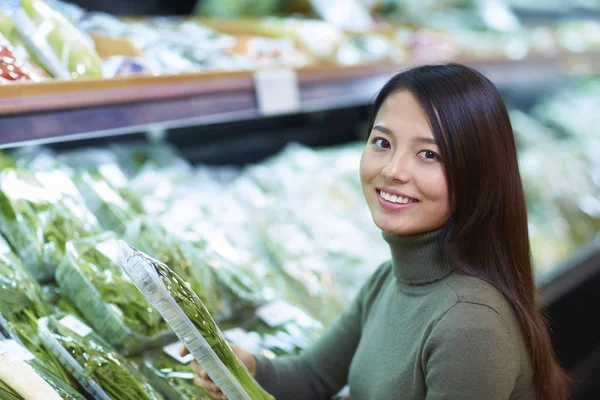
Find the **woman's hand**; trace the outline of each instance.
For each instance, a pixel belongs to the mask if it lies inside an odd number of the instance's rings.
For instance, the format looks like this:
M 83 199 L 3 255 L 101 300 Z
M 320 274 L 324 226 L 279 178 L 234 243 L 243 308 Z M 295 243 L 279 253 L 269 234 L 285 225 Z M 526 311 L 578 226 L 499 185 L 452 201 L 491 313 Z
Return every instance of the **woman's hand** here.
M 194 384 L 202 388 L 214 399 L 226 400 L 226 397 L 208 375 L 197 362 L 196 360 L 193 360 L 191 365 L 196 376 L 194 380 Z M 251 353 L 232 344 L 229 345 L 233 352 L 246 367 L 250 373 L 252 377 L 255 377 L 257 365 L 255 357 Z M 180 355 L 183 357 L 190 353 L 183 345 L 180 351 Z

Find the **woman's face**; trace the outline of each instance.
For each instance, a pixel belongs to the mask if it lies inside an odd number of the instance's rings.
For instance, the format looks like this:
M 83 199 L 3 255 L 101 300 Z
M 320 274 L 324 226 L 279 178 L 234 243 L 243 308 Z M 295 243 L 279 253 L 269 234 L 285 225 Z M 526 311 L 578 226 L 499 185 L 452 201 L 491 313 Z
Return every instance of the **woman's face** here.
M 384 231 L 401 235 L 415 234 L 429 231 L 442 227 L 449 217 L 450 211 L 448 189 L 442 160 L 426 115 L 417 101 L 410 92 L 402 90 L 392 93 L 383 103 L 376 116 L 373 128 L 361 158 L 360 171 L 362 187 L 375 224 Z

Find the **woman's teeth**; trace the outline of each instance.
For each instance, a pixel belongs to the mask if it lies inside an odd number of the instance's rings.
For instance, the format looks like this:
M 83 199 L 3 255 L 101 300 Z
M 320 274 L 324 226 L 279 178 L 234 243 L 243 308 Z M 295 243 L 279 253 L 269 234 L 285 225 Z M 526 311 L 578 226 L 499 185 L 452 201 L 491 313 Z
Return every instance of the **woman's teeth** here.
M 409 198 L 393 195 L 390 194 L 381 190 L 380 192 L 380 196 L 384 199 L 390 202 L 401 204 L 406 204 L 415 202 L 416 200 Z

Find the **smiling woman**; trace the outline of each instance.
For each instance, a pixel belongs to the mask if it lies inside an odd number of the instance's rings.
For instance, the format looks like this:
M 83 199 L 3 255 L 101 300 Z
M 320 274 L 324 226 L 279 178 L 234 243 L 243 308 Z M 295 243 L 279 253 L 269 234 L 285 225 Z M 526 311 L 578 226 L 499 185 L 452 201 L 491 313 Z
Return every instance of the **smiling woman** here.
M 280 400 L 326 400 L 348 383 L 352 400 L 394 399 L 409 400 L 567 400 L 567 377 L 555 360 L 546 324 L 538 311 L 529 248 L 525 202 L 518 167 L 515 141 L 505 105 L 493 84 L 481 74 L 465 66 L 451 64 L 420 67 L 398 74 L 385 85 L 375 101 L 369 136 L 361 159 L 360 172 L 364 194 L 373 218 L 390 247 L 392 261 L 383 264 L 362 288 L 355 300 L 317 343 L 300 355 L 271 360 L 234 348 L 235 352 L 265 389 Z M 197 383 L 209 390 L 213 397 L 220 398 L 221 394 L 204 372 L 198 371 Z
M 442 161 L 427 116 L 411 92 L 402 90 L 388 96 L 377 112 L 367 145 L 363 153 L 360 167 L 361 179 L 365 197 L 371 211 L 374 222 L 382 231 L 403 235 L 429 231 L 439 228 L 448 220 L 450 213 L 447 185 Z

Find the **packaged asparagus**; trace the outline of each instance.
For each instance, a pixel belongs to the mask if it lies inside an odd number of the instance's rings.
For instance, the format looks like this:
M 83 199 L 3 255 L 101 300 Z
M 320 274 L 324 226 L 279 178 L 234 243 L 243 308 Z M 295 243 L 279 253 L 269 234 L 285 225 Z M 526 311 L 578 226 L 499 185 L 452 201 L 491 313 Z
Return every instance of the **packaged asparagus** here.
M 133 248 L 121 241 L 119 253 L 119 263 L 136 285 L 161 314 L 185 346 L 218 386 L 229 400 L 272 400 L 272 396 L 262 389 L 231 350 L 225 338 L 199 297 L 190 289 L 188 284 L 164 264 Z

